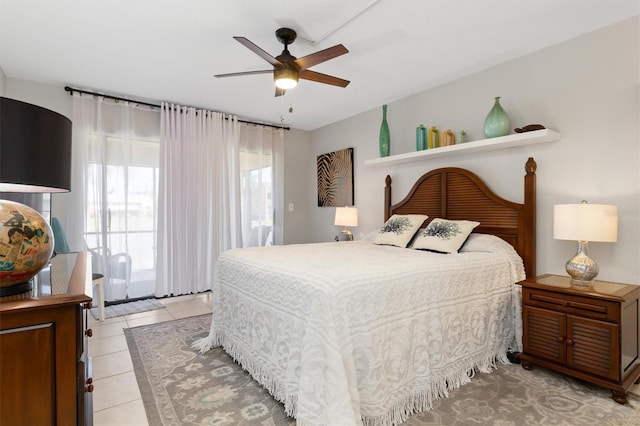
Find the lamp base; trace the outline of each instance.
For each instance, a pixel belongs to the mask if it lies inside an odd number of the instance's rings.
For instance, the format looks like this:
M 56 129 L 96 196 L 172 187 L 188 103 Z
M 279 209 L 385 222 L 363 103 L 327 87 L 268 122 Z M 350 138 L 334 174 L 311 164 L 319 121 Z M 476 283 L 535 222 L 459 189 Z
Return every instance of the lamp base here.
M 22 293 L 28 292 L 32 290 L 33 286 L 32 280 L 26 282 L 12 285 L 7 287 L 0 287 L 0 297 L 4 297 Z
M 54 242 L 51 229 L 45 218 L 32 208 L 9 200 L 0 199 L 0 294 L 5 295 L 21 293 L 30 289 L 30 281 L 37 273 L 45 267 L 53 252 Z
M 349 230 L 345 229 L 341 231 L 338 237 L 338 241 L 352 241 L 353 239 L 353 235 Z
M 585 287 L 587 286 L 592 287 L 593 285 L 592 280 L 598 275 L 599 271 L 598 265 L 592 259 L 587 256 L 588 241 L 578 241 L 578 248 L 576 254 L 573 258 L 566 262 L 565 268 L 570 277 L 571 276 L 573 285 Z
M 594 286 L 593 281 L 585 281 L 573 279 L 572 278 L 570 282 L 572 287 L 578 290 L 590 290 L 594 288 Z

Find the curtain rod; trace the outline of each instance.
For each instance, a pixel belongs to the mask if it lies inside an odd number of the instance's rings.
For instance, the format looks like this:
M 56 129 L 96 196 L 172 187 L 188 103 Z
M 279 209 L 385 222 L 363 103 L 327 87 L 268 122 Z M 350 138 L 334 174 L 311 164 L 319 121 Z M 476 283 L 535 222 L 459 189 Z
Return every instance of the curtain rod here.
M 110 95 L 94 92 L 84 90 L 65 86 L 63 90 L 69 92 L 71 96 L 74 92 L 81 94 L 87 94 L 96 96 L 100 96 L 105 98 L 114 100 L 119 101 L 124 101 L 131 102 L 152 107 L 161 108 L 161 105 L 159 105 L 147 102 Z M 265 123 L 261 123 L 238 119 L 239 122 L 273 128 L 286 130 L 290 130 L 291 127 L 272 124 Z M 226 116 L 225 119 L 229 119 Z

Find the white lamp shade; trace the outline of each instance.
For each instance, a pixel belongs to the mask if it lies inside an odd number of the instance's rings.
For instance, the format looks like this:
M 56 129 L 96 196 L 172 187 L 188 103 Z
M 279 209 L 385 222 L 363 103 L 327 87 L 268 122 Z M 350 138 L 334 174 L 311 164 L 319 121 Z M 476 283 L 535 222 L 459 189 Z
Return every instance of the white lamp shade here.
M 354 227 L 358 226 L 358 217 L 357 208 L 353 207 L 352 208 L 346 207 L 338 207 L 336 209 L 334 225 L 339 226 L 349 226 Z
M 609 205 L 581 203 L 583 204 L 563 204 L 554 206 L 554 220 L 553 235 L 554 239 L 595 242 L 617 242 L 618 214 L 617 206 Z

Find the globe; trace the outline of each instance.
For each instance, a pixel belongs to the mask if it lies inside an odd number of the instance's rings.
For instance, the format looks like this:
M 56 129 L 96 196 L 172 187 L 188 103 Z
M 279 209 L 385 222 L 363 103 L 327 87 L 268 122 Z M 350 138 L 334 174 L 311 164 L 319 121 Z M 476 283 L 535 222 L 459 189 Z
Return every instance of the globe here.
M 34 276 L 45 267 L 53 252 L 54 243 L 52 231 L 48 223 L 36 210 L 22 204 L 7 200 L 0 200 L 0 295 L 6 295 L 29 290 L 31 285 L 24 285 Z

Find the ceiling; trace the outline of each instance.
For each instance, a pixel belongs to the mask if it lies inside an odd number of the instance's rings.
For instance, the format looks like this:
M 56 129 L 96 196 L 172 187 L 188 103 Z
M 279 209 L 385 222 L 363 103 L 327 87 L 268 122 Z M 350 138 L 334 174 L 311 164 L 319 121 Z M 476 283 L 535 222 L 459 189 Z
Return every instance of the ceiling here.
M 235 114 L 244 119 L 285 125 L 304 130 L 312 130 L 421 91 L 625 19 L 640 13 L 640 2 L 635 0 L 301 0 L 0 0 L 0 65 L 8 77 L 79 88 L 157 103 L 164 101 Z M 303 80 L 283 97 L 274 97 L 273 79 L 270 74 L 214 79 L 213 74 L 269 69 L 269 64 L 231 37 L 244 36 L 275 57 L 284 49 L 273 34 L 279 27 L 289 27 L 298 32 L 298 40 L 288 48 L 293 55 L 299 57 L 342 43 L 350 53 L 312 67 L 312 70 L 350 80 L 350 86 L 341 88 Z

